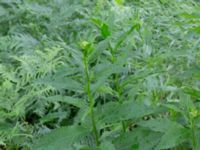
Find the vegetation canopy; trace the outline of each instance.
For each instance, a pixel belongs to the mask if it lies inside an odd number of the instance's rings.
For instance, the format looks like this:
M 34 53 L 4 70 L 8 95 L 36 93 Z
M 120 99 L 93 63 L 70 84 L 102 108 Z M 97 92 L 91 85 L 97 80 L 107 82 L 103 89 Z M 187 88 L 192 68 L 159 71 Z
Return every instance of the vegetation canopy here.
M 165 150 L 200 150 L 200 2 L 196 0 L 0 0 L 0 126 L 0 150 L 7 150 Z

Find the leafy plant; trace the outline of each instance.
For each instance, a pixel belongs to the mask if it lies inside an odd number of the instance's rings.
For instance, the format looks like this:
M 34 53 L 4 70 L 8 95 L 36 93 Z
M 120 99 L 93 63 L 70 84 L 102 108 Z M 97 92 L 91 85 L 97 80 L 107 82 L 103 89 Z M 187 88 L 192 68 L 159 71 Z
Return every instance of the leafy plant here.
M 193 0 L 154 0 L 150 1 L 142 0 L 131 1 L 127 0 L 99 0 L 95 1 L 87 0 L 39 0 L 35 1 L 29 0 L 25 1 L 19 0 L 1 0 L 0 5 L 0 128 L 0 149 L 23 149 L 44 150 L 48 149 L 69 150 L 146 150 L 174 149 L 179 150 L 189 149 L 198 150 L 200 146 L 200 121 L 199 104 L 200 96 L 200 73 L 199 69 L 200 61 L 199 36 L 200 2 Z

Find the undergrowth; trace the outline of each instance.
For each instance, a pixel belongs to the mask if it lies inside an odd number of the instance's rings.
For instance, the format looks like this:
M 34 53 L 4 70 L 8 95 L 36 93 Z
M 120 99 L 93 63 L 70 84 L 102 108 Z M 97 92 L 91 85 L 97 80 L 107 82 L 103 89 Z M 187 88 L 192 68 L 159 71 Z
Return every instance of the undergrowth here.
M 200 3 L 196 0 L 102 0 L 36 0 L 0 0 L 0 7 L 0 131 L 0 149 L 5 150 L 138 150 L 158 150 L 163 149 L 180 150 L 200 150 L 200 36 Z

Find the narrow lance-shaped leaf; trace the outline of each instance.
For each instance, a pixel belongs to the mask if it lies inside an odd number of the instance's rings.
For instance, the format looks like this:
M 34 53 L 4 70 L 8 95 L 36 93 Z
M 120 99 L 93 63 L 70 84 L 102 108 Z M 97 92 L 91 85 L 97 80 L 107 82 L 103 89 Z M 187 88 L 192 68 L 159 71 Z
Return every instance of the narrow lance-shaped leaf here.
M 61 102 L 69 104 L 77 107 L 80 108 L 86 107 L 86 103 L 85 103 L 84 99 L 75 98 L 70 96 L 65 96 L 58 95 L 54 96 L 51 96 L 46 98 L 48 101 L 53 102 Z

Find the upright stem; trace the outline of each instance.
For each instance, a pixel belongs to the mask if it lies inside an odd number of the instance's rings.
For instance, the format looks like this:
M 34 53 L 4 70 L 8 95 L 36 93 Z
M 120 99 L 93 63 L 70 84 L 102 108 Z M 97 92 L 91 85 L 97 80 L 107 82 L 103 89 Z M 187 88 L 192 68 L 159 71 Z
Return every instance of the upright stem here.
M 192 133 L 192 138 L 193 150 L 197 150 L 197 147 L 195 135 L 195 129 L 194 124 L 192 119 L 190 120 Z
M 118 94 L 119 98 L 118 99 L 119 103 L 122 103 L 123 102 L 121 98 L 121 90 L 119 86 L 119 77 L 116 73 L 115 80 L 116 90 Z M 125 121 L 122 121 L 121 123 L 123 131 L 124 132 L 126 132 L 126 126 Z
M 94 111 L 94 100 L 91 93 L 91 84 L 89 71 L 88 64 L 87 56 L 84 56 L 84 69 L 86 77 L 87 83 L 87 92 L 88 100 L 90 105 L 89 110 L 90 108 L 90 112 L 92 124 L 93 130 L 95 137 L 96 145 L 98 146 L 100 144 L 99 139 L 99 137 L 96 125 Z
M 112 60 L 113 64 L 116 60 L 115 58 L 116 52 L 117 50 L 120 46 L 126 39 L 134 30 L 135 29 L 137 28 L 137 25 L 133 25 L 128 31 L 123 34 L 115 46 L 113 50 L 112 48 L 113 57 Z M 115 78 L 116 90 L 117 91 L 119 95 L 119 99 L 118 99 L 120 103 L 122 103 L 121 96 L 121 91 L 119 85 L 119 76 L 116 74 Z M 122 126 L 123 132 L 126 132 L 126 125 L 125 121 L 123 121 L 121 122 Z

